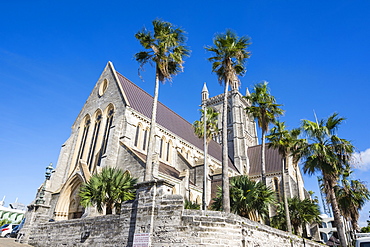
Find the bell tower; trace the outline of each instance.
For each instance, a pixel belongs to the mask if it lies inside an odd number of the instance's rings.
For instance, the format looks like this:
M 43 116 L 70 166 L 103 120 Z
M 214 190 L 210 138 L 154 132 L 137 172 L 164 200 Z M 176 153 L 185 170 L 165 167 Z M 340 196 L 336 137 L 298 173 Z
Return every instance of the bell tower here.
M 234 80 L 231 84 L 231 89 L 228 93 L 228 153 L 238 171 L 242 174 L 246 174 L 249 170 L 249 163 L 247 155 L 247 151 L 248 147 L 258 145 L 258 140 L 256 130 L 256 125 L 254 119 L 246 113 L 245 108 L 250 104 L 239 91 L 239 80 Z M 209 93 L 205 83 L 202 92 L 202 101 L 207 100 L 206 106 L 213 108 L 219 112 L 218 121 L 218 127 L 222 132 L 222 122 L 223 94 L 222 94 L 209 98 Z M 219 138 L 215 138 L 215 142 L 222 143 L 221 133 Z

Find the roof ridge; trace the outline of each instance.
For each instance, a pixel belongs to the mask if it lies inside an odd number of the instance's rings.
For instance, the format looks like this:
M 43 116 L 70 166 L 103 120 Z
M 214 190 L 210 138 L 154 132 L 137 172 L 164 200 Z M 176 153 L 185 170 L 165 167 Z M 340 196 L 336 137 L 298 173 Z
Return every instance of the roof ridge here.
M 123 77 L 125 79 L 132 84 L 137 88 L 143 92 L 148 95 L 152 98 L 154 97 L 136 84 L 134 83 L 126 77 L 117 71 L 116 72 L 116 73 Z M 192 125 L 190 122 L 185 119 L 180 115 L 178 114 L 170 108 L 165 105 L 165 104 L 158 100 L 158 103 L 162 105 L 176 115 L 182 119 L 189 124 Z

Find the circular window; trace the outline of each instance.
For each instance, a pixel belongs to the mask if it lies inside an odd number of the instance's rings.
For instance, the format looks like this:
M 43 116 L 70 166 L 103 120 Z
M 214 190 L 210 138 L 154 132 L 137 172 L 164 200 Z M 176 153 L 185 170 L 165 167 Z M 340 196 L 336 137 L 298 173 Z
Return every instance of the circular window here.
M 102 96 L 106 91 L 108 87 L 108 81 L 109 80 L 105 79 L 101 82 L 99 89 L 99 96 Z

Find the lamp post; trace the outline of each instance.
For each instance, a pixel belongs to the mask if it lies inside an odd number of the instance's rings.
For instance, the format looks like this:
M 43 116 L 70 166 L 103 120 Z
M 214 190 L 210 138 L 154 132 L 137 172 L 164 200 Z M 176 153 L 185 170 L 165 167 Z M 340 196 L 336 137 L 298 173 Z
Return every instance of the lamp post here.
M 44 204 L 45 202 L 44 198 L 45 194 L 46 186 L 46 181 L 49 180 L 50 180 L 51 175 L 53 171 L 53 167 L 51 162 L 46 168 L 45 173 L 45 180 L 40 191 L 39 192 L 37 198 L 35 202 L 37 204 Z
M 49 166 L 46 167 L 45 176 L 46 180 L 50 180 L 51 175 L 53 171 L 53 167 L 51 162 L 49 165 Z
M 202 104 L 203 116 L 203 135 L 204 155 L 204 174 L 203 193 L 203 197 L 202 210 L 207 210 L 207 184 L 208 176 L 207 157 L 208 150 L 207 139 L 207 134 L 206 136 L 207 128 L 207 123 L 206 104 L 206 100 L 203 100 Z

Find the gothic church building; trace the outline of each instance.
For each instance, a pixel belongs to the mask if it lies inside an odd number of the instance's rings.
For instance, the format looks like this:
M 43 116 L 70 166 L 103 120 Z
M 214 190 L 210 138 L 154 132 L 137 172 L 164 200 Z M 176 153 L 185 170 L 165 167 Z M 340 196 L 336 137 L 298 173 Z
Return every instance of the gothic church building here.
M 153 97 L 116 71 L 109 61 L 72 126 L 72 132 L 68 139 L 62 146 L 56 168 L 50 179 L 46 181 L 39 191 L 43 190 L 44 204 L 46 211 L 46 218 L 57 221 L 99 215 L 94 209 L 85 209 L 81 206 L 78 194 L 80 186 L 89 180 L 93 174 L 99 172 L 106 166 L 117 167 L 128 171 L 141 182 L 145 173 L 145 163 L 148 144 Z M 159 101 L 157 113 L 157 123 L 155 133 L 155 150 L 153 170 L 153 176 L 166 182 L 167 194 L 179 194 L 190 201 L 201 204 L 203 181 L 203 140 L 195 136 L 192 124 L 188 122 Z M 247 115 L 244 110 L 249 104 L 239 91 L 237 85 L 232 85 L 228 102 L 228 119 L 229 177 L 245 174 L 256 180 L 260 180 L 260 156 L 261 148 L 258 144 L 256 125 L 252 117 Z M 303 197 L 305 193 L 302 177 L 298 167 L 289 160 L 287 170 L 289 178 L 284 185 L 280 184 L 282 171 L 281 157 L 276 150 L 267 149 L 266 160 L 266 172 L 268 185 L 273 188 L 281 198 L 282 186 L 288 186 L 290 196 L 299 195 Z M 206 200 L 210 203 L 217 184 L 220 184 L 222 153 L 219 136 L 215 136 L 209 145 L 209 157 L 207 161 L 210 181 Z M 209 97 L 205 84 L 202 91 L 202 98 L 207 101 L 207 105 L 222 113 L 222 103 L 223 95 Z M 219 114 L 219 124 L 221 129 L 221 114 Z

